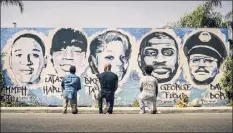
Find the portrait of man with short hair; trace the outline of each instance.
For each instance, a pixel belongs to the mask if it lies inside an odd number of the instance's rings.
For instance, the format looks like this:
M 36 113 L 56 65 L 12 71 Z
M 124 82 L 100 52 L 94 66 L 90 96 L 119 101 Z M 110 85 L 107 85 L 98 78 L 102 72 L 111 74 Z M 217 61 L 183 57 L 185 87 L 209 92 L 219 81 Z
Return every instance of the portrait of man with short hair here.
M 154 71 L 150 74 L 157 79 L 159 83 L 162 83 L 170 81 L 176 74 L 179 65 L 178 61 L 179 57 L 179 52 L 178 45 L 174 37 L 165 32 L 159 31 L 158 32 L 154 32 L 148 35 L 141 41 L 138 56 L 138 63 L 139 67 L 144 75 L 145 75 L 144 67 L 148 65 L 150 65 L 154 67 Z
M 16 38 L 13 42 L 13 44 L 11 48 L 9 61 L 9 65 L 18 81 L 25 84 L 29 85 L 38 83 L 40 81 L 40 77 L 42 70 L 42 69 L 46 67 L 46 63 L 45 48 L 43 40 L 38 36 L 36 34 L 28 33 L 24 33 Z
M 59 76 L 64 76 L 64 75 L 69 73 L 69 70 L 70 66 L 74 66 L 76 67 L 76 71 L 77 73 L 81 73 L 80 70 L 81 72 L 82 65 L 86 57 L 87 45 L 87 39 L 83 33 L 77 30 L 71 29 L 72 28 L 65 29 L 67 28 L 62 28 L 55 33 L 52 39 L 52 45 L 50 50 L 50 54 L 52 57 L 52 61 L 51 59 L 54 68 L 56 72 Z

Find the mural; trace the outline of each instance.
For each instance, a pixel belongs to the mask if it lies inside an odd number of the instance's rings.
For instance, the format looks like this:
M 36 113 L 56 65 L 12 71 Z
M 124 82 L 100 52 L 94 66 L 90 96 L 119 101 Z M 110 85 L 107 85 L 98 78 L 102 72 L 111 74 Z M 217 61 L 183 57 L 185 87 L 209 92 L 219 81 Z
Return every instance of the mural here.
M 91 106 L 97 102 L 96 100 L 100 90 L 99 80 L 96 75 L 104 71 L 103 67 L 106 62 L 112 64 L 112 71 L 118 75 L 119 81 L 115 99 L 115 105 L 128 106 L 132 105 L 134 100 L 138 98 L 140 77 L 145 74 L 143 69 L 147 65 L 152 65 L 154 68 L 152 75 L 159 80 L 159 94 L 157 100 L 158 106 L 173 106 L 184 94 L 187 95 L 190 102 L 199 100 L 203 106 L 222 106 L 227 102 L 225 93 L 219 83 L 222 75 L 221 69 L 221 65 L 224 60 L 229 54 L 229 43 L 228 45 L 229 34 L 227 29 L 190 29 L 186 28 L 168 29 L 128 28 L 81 28 L 77 29 L 73 28 L 1 28 L 1 63 L 4 74 L 4 81 L 5 85 L 1 95 L 1 100 L 6 101 L 14 101 L 20 103 L 31 103 L 43 105 L 62 105 L 62 96 L 61 81 L 68 72 L 70 65 L 76 66 L 77 75 L 81 78 L 82 89 L 77 94 L 77 101 L 79 106 Z
M 159 83 L 162 83 L 170 81 L 176 74 L 179 64 L 179 52 L 178 43 L 172 35 L 165 31 L 159 31 L 148 34 L 142 41 L 141 40 L 138 56 L 138 62 L 139 66 L 143 73 L 144 75 L 144 68 L 146 65 L 150 65 L 154 66 L 154 71 L 152 72 L 152 76 L 157 78 Z M 180 42 L 179 41 L 179 46 L 181 46 Z
M 214 34 L 210 32 L 203 31 L 199 31 L 191 36 L 187 39 L 184 45 L 184 52 L 186 57 L 187 57 L 189 68 L 190 74 L 194 82 L 199 85 L 202 84 L 210 84 L 214 79 L 219 72 L 220 65 L 227 56 L 227 52 L 223 42 L 219 37 Z

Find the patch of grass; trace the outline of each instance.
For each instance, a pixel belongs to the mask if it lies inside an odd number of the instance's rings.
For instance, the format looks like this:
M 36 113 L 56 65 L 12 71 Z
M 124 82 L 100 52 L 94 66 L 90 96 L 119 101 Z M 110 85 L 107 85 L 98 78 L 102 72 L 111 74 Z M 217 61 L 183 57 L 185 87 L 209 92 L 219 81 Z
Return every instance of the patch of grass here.
M 139 103 L 138 99 L 135 99 L 133 102 L 132 106 L 135 107 L 139 107 Z
M 8 102 L 1 101 L 1 107 L 48 107 L 48 105 L 36 104 L 31 104 L 19 103 L 7 101 Z
M 231 98 L 231 101 L 230 99 L 226 105 L 227 106 L 232 106 L 233 104 L 233 100 Z

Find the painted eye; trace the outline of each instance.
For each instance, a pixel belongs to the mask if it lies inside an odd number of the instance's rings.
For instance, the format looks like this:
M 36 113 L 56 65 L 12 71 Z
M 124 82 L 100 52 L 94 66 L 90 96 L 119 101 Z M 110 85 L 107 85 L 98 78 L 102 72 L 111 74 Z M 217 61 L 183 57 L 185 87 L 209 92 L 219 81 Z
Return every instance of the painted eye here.
M 122 61 L 123 60 L 127 60 L 127 57 L 125 56 L 121 56 Z
M 77 53 L 75 54 L 80 54 L 82 52 L 77 50 L 73 52 Z
M 162 54 L 166 56 L 172 56 L 174 53 L 173 49 L 169 49 L 171 48 L 167 49 L 163 49 L 162 51 Z
M 105 58 L 109 60 L 113 60 L 115 58 L 112 56 L 106 56 Z
M 22 54 L 18 54 L 15 56 L 20 57 L 22 56 Z
M 196 63 L 200 61 L 201 60 L 196 58 L 191 60 L 193 61 L 191 62 Z
M 211 63 L 215 60 L 209 59 L 205 59 L 204 62 Z
M 33 57 L 38 58 L 40 56 L 37 54 L 33 54 Z
M 151 50 L 146 50 L 145 53 L 146 56 L 157 56 L 158 52 L 157 54 L 157 51 Z

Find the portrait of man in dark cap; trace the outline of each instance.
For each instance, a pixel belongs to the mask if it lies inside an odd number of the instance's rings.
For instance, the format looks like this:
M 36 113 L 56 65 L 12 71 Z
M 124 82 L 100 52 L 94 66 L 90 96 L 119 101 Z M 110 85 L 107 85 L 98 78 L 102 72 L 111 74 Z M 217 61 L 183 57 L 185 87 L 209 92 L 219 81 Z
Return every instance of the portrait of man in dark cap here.
M 52 45 L 50 51 L 50 53 L 52 57 L 52 61 L 55 71 L 59 74 L 57 75 L 63 76 L 68 73 L 69 73 L 69 69 L 71 66 L 75 66 L 76 68 L 76 72 L 79 73 L 81 66 L 86 56 L 87 46 L 87 40 L 83 33 L 80 32 L 80 31 L 69 28 L 68 29 L 64 28 L 62 28 L 55 33 L 52 40 Z
M 154 32 L 148 35 L 144 38 L 143 39 L 140 45 L 140 47 L 138 55 L 138 61 L 139 67 L 145 76 L 144 66 L 150 65 L 154 67 L 154 69 L 151 74 L 153 77 L 157 78 L 158 82 L 160 83 L 169 82 L 176 74 L 178 67 L 179 51 L 177 42 L 174 38 L 174 37 L 169 34 L 165 32 Z
M 203 31 L 199 31 L 187 39 L 187 40 L 184 45 L 184 53 L 187 58 L 189 67 L 190 74 L 192 79 L 195 84 L 200 85 L 210 84 L 214 79 L 219 72 L 220 65 L 221 65 L 223 61 L 227 56 L 227 52 L 223 41 L 216 35 L 210 32 Z

